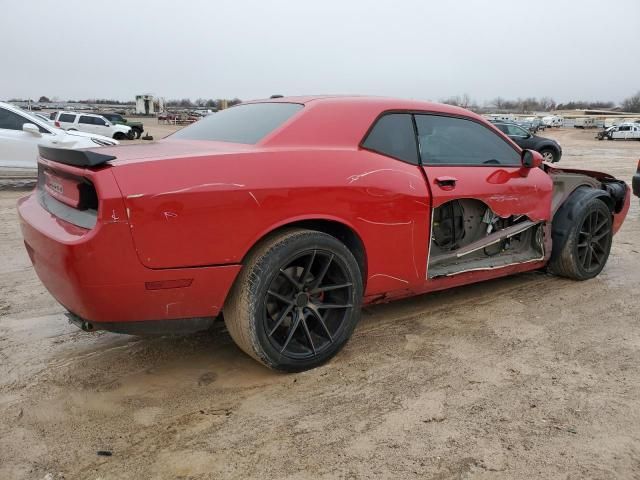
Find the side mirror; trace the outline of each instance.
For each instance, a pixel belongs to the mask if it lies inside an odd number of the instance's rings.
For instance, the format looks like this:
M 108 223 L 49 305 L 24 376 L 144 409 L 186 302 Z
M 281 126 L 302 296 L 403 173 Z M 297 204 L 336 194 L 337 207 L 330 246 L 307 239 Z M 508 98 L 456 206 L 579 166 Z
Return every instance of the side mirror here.
M 35 124 L 29 123 L 24 123 L 22 127 L 22 130 L 36 136 L 41 136 L 41 133 L 39 129 Z
M 528 150 L 523 150 L 521 158 L 521 167 L 520 172 L 522 176 L 527 176 L 530 169 L 537 168 L 541 166 L 543 162 L 543 157 L 538 151 Z

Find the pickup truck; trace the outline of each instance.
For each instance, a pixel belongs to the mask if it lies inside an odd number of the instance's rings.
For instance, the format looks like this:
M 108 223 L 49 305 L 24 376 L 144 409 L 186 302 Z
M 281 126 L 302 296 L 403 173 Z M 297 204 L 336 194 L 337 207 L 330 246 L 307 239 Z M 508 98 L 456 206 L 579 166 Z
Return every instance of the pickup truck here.
M 606 139 L 611 140 L 621 139 L 626 140 L 640 140 L 640 123 L 624 123 L 619 125 L 610 127 L 598 133 L 596 138 L 600 140 Z
M 131 139 L 135 138 L 139 139 L 144 131 L 143 124 L 142 122 L 135 121 L 131 121 L 126 119 L 119 114 L 115 113 L 100 113 L 100 115 L 104 117 L 114 124 L 118 124 L 125 125 L 131 127 Z

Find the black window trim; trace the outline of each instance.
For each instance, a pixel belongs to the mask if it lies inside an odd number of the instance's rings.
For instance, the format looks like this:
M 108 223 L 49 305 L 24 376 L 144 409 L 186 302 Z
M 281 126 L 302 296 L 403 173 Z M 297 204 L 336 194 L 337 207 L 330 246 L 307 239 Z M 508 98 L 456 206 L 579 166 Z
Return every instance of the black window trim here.
M 446 112 L 427 112 L 421 111 L 419 112 L 413 112 L 413 115 L 427 114 L 428 115 L 455 118 L 463 120 L 471 121 L 485 128 L 491 133 L 504 142 L 509 146 L 518 154 L 518 158 L 521 158 L 522 150 L 503 132 L 502 132 L 493 125 L 487 125 L 483 122 L 468 116 L 444 113 Z M 494 167 L 521 168 L 521 163 L 513 164 L 479 164 L 457 163 L 436 164 L 423 162 L 422 160 L 422 156 L 420 156 L 421 165 L 426 166 L 435 166 L 476 167 Z
M 78 121 L 79 119 L 80 114 L 63 112 L 60 112 L 60 113 L 55 121 L 66 123 L 71 123 L 75 124 L 77 119 Z M 64 115 L 68 115 L 73 116 L 73 120 L 71 121 L 64 121 L 60 118 Z
M 411 111 L 394 109 L 392 110 L 386 110 L 382 112 L 376 117 L 367 130 L 365 134 L 359 143 L 358 147 L 365 150 L 379 154 L 410 165 L 419 166 L 422 164 L 418 142 L 417 129 L 413 115 Z M 392 155 L 388 153 L 382 152 L 366 146 L 364 144 L 370 134 L 380 120 L 385 116 L 394 114 L 407 114 L 410 116 L 413 130 L 414 140 L 417 155 L 418 163 L 411 162 L 407 160 Z
M 480 125 L 495 135 L 509 146 L 521 157 L 523 149 L 517 146 L 506 134 L 490 123 L 488 125 L 481 121 L 472 117 L 444 112 L 427 110 L 413 110 L 391 109 L 382 112 L 376 117 L 369 127 L 358 145 L 360 148 L 412 165 L 416 164 L 400 158 L 366 147 L 363 145 L 369 135 L 381 117 L 390 114 L 411 114 L 414 131 L 415 143 L 418 153 L 418 166 L 437 166 L 492 167 L 520 168 L 522 166 L 520 162 L 516 164 L 474 164 L 458 163 L 436 164 L 427 163 L 423 161 L 419 143 L 419 139 L 415 117 L 417 115 L 427 115 L 454 118 L 471 121 Z

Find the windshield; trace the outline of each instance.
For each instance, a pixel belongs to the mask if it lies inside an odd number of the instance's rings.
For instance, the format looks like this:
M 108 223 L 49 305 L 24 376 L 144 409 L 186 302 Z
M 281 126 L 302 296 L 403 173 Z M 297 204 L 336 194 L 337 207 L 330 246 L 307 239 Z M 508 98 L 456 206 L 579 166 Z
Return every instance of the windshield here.
M 171 138 L 199 140 L 205 140 L 249 144 L 255 144 L 284 123 L 292 116 L 303 108 L 302 104 L 274 102 L 275 103 L 264 103 L 244 104 L 232 107 L 210 115 L 195 123 L 173 134 Z

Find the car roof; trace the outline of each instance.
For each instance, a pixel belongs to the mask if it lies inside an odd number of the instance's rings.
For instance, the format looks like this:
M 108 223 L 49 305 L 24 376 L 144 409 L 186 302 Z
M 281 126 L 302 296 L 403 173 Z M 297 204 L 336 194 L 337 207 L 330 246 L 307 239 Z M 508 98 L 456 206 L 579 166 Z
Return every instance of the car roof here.
M 421 112 L 465 117 L 485 124 L 490 125 L 483 117 L 463 108 L 442 104 L 415 100 L 368 96 L 340 95 L 308 95 L 254 100 L 242 104 L 271 103 L 293 103 L 304 104 L 304 108 L 281 127 L 260 141 L 261 145 L 274 147 L 288 145 L 314 145 L 349 146 L 358 145 L 376 119 L 382 114 L 388 112 Z
M 433 102 L 389 97 L 384 97 L 360 95 L 306 95 L 302 96 L 290 96 L 275 98 L 258 99 L 249 101 L 242 103 L 284 103 L 317 104 L 319 103 L 337 105 L 352 105 L 360 107 L 366 107 L 382 111 L 391 110 L 411 110 L 437 112 L 479 117 L 474 113 L 460 107 Z
M 82 112 L 64 111 L 60 111 L 57 113 L 63 114 L 67 114 L 80 115 L 96 117 L 102 117 L 102 115 L 100 114 L 86 113 Z

